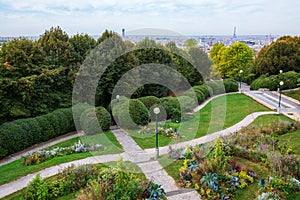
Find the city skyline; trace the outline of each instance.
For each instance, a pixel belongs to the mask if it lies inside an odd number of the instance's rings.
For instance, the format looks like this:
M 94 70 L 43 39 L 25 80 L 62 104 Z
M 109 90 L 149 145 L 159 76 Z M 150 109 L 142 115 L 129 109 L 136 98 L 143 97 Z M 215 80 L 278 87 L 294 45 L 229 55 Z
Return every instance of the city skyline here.
M 13 1 L 1 0 L 0 5 L 1 9 L 0 14 L 1 19 L 0 24 L 1 27 L 0 36 L 16 36 L 39 35 L 51 27 L 59 26 L 70 35 L 78 33 L 85 33 L 98 35 L 102 33 L 104 29 L 112 30 L 121 34 L 122 27 L 129 31 L 140 29 L 153 28 L 159 31 L 159 29 L 167 29 L 185 35 L 233 35 L 233 27 L 237 27 L 237 35 L 251 35 L 255 34 L 266 35 L 272 34 L 277 35 L 299 35 L 298 26 L 300 19 L 297 9 L 300 5 L 300 1 L 285 0 L 287 1 L 277 0 L 271 2 L 266 0 L 249 0 L 241 1 L 237 0 L 229 1 L 213 0 L 209 1 L 205 0 L 191 0 L 184 2 L 176 0 L 171 1 L 161 0 L 157 1 L 149 0 L 142 1 L 134 0 L 124 0 L 119 2 L 112 0 L 100 0 L 102 1 L 88 0 L 83 1 L 79 0 L 68 1 L 52 0 L 39 1 L 35 0 L 22 1 L 20 0 Z

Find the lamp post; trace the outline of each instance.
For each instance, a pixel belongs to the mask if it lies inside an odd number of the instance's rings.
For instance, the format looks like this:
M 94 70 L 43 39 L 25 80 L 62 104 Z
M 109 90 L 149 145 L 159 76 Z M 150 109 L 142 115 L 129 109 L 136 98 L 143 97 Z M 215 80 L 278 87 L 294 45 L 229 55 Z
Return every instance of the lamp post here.
M 242 90 L 241 85 L 241 76 L 243 72 L 242 68 L 239 72 L 239 84 L 240 82 L 239 87 L 239 92 L 241 93 Z
M 284 82 L 282 81 L 280 81 L 279 86 L 279 98 L 278 109 L 278 113 L 280 113 L 281 103 L 281 86 L 285 85 L 284 84 Z
M 160 112 L 160 111 L 159 107 L 155 107 L 153 111 L 154 111 L 156 118 L 156 143 L 155 147 L 156 153 L 156 158 L 155 156 L 156 160 L 159 156 L 158 140 L 158 115 Z
M 120 96 L 121 95 L 116 95 L 117 102 L 119 102 Z

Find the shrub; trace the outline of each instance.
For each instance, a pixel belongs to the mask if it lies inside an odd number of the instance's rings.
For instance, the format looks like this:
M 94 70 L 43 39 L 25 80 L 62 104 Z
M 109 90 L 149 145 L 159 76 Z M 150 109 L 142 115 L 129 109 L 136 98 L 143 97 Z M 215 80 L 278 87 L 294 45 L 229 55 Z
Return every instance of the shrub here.
M 222 80 L 217 80 L 219 81 L 211 81 L 206 83 L 208 87 L 209 86 L 211 89 L 212 87 L 213 95 L 217 95 L 220 94 L 225 93 L 225 91 L 224 87 L 223 82 Z
M 49 185 L 46 181 L 41 178 L 40 174 L 38 174 L 29 184 L 26 190 L 26 199 L 31 200 L 38 200 L 51 199 L 52 195 L 49 191 L 50 186 Z
M 67 117 L 64 113 L 64 112 L 59 109 L 57 111 L 56 109 L 53 113 L 56 117 L 58 119 L 59 127 L 59 136 L 60 134 L 61 135 L 70 131 L 70 128 L 71 126 Z M 58 136 L 58 135 L 54 135 L 57 136 Z
M 179 95 L 178 100 L 181 106 L 181 110 L 183 113 L 192 112 L 195 107 L 197 106 L 196 103 L 193 98 L 186 96 L 180 96 Z
M 73 116 L 72 108 L 71 107 L 69 108 L 65 108 L 59 109 L 56 111 L 60 111 L 65 114 L 66 117 L 68 121 L 69 126 L 68 128 L 68 132 L 75 131 L 76 129 L 74 121 Z
M 179 102 L 176 97 L 174 97 L 168 96 L 170 97 L 165 97 L 161 98 L 161 102 L 163 106 L 167 113 L 167 118 L 170 119 L 175 120 L 179 120 L 179 122 L 181 117 L 180 106 Z
M 226 79 L 222 81 L 224 82 L 223 83 L 225 88 L 226 93 L 233 92 L 239 91 L 238 90 L 238 82 L 233 79 Z
M 53 137 L 55 135 L 59 135 L 60 133 L 60 124 L 58 119 L 56 115 L 52 113 L 51 113 L 44 115 L 44 116 L 52 127 L 53 127 L 54 133 Z
M 81 126 L 85 132 L 85 133 L 90 134 L 94 134 L 99 133 L 99 125 L 103 132 L 104 131 L 109 130 L 109 129 L 111 122 L 111 117 L 109 113 L 105 108 L 101 107 L 96 107 L 98 108 L 91 108 L 87 109 L 83 112 L 81 116 L 80 121 Z
M 87 109 L 91 108 L 91 105 L 90 105 L 86 103 L 79 103 L 77 104 L 72 107 L 73 115 L 74 122 L 76 126 L 77 131 L 78 130 L 80 130 L 83 128 L 80 125 L 80 119 L 83 112 Z
M 10 154 L 23 149 L 24 148 L 26 148 L 26 144 L 23 139 L 26 137 L 26 131 L 19 125 L 13 122 L 9 122 L 2 124 L 0 128 L 0 149 L 2 149 L 2 157 L 7 156 L 5 155 Z
M 48 121 L 44 116 L 39 116 L 35 118 L 40 126 L 42 130 L 42 132 L 41 136 L 40 141 L 46 141 L 48 140 L 54 136 L 55 136 L 53 127 L 51 125 Z
M 137 99 L 130 99 L 130 100 L 118 107 L 118 122 L 121 127 L 128 128 L 134 128 L 138 125 L 140 125 L 144 126 L 148 124 L 149 120 L 149 112 L 147 108 L 142 102 Z
M 213 92 L 212 88 L 205 84 L 204 85 L 196 86 L 195 86 L 192 88 L 196 91 L 194 92 L 198 91 L 202 91 L 200 92 L 204 95 L 204 99 L 206 99 L 210 97 L 212 94 L 213 96 Z
M 141 97 L 137 99 L 139 100 L 146 106 L 148 110 L 153 106 L 159 104 L 160 104 L 160 99 L 154 96 L 144 96 L 146 97 Z

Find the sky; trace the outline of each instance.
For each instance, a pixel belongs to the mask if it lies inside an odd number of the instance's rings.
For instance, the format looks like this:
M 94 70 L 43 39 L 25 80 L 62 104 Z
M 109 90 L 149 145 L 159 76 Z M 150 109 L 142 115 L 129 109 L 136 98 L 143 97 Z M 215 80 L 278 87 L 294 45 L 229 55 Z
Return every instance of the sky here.
M 237 35 L 300 35 L 300 17 L 299 13 L 300 1 L 296 0 L 184 0 L 74 0 L 0 0 L 0 36 L 37 36 L 43 34 L 45 30 L 49 30 L 52 27 L 59 26 L 70 35 L 78 33 L 87 33 L 91 35 L 100 35 L 106 29 L 121 33 L 122 28 L 125 28 L 126 32 L 139 29 L 152 28 L 156 30 L 165 29 L 179 33 L 183 35 L 232 35 L 236 25 Z

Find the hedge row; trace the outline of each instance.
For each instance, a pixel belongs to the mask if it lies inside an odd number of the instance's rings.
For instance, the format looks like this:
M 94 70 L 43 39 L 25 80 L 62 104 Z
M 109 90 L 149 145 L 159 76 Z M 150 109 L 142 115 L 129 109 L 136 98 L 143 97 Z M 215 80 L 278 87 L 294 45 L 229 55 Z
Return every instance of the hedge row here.
M 93 115 L 92 108 L 87 104 L 78 104 L 72 108 L 68 108 L 58 109 L 51 113 L 32 118 L 20 119 L 10 122 L 3 123 L 0 127 L 0 158 L 2 158 L 13 153 L 23 150 L 35 144 L 47 141 L 53 138 L 64 134 L 76 130 L 74 120 L 77 124 L 77 129 L 83 129 L 87 134 L 95 133 L 95 127 L 101 127 L 104 131 L 109 129 L 111 121 L 110 114 L 102 107 L 96 107 L 96 119 Z M 94 125 L 99 122 L 98 126 Z M 72 116 L 74 111 L 74 117 Z
M 47 141 L 52 138 L 56 137 L 70 131 L 75 131 L 75 126 L 73 120 L 72 112 L 71 108 L 66 108 L 62 109 L 59 109 L 51 113 L 33 118 L 21 119 L 10 122 L 6 122 L 0 126 L 0 159 L 8 155 L 22 150 L 35 144 Z
M 283 80 L 284 84 L 285 85 L 281 86 L 281 89 L 290 89 L 297 88 L 297 81 L 300 77 L 300 73 L 297 73 L 293 71 L 291 71 L 289 72 L 284 73 L 277 75 L 273 75 L 269 76 L 267 75 L 263 75 L 253 81 L 249 88 L 252 90 L 257 90 L 261 88 L 266 88 L 272 91 L 276 91 L 279 87 L 279 82 Z

